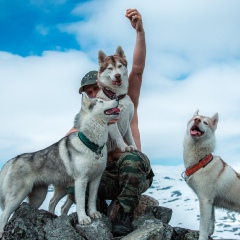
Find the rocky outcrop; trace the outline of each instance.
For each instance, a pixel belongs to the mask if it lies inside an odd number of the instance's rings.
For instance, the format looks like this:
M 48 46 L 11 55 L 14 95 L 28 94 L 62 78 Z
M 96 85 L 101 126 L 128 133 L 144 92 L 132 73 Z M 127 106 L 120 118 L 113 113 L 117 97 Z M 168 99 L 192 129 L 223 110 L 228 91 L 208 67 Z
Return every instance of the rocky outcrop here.
M 22 203 L 18 209 L 17 209 L 8 223 L 5 227 L 3 237 L 2 239 L 9 240 L 25 240 L 29 239 L 34 240 L 94 240 L 116 240 L 120 239 L 125 240 L 198 240 L 198 232 L 187 229 L 177 227 L 173 227 L 168 224 L 172 215 L 172 211 L 171 209 L 159 206 L 146 206 L 142 213 L 135 217 L 133 223 L 135 230 L 126 236 L 122 237 L 114 237 L 111 232 L 111 222 L 107 216 L 103 214 L 101 219 L 92 220 L 92 223 L 88 225 L 79 225 L 77 219 L 77 214 L 73 213 L 69 215 L 61 215 L 59 217 L 44 210 L 38 210 L 33 208 L 26 203 Z

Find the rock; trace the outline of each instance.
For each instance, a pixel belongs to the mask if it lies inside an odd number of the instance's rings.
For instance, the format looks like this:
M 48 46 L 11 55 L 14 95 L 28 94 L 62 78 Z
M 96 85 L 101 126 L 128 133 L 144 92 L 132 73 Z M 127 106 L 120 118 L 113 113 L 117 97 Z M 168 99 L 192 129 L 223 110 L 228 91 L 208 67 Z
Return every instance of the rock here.
M 64 240 L 68 239 L 75 240 L 85 240 L 85 238 L 78 234 L 76 230 L 73 226 L 74 226 L 74 223 L 72 218 L 66 215 L 62 215 L 57 218 L 53 220 L 48 221 L 45 227 L 44 228 L 45 235 L 45 239 L 54 240 Z
M 165 229 L 163 225 L 163 223 L 154 223 L 148 222 L 150 223 L 145 223 L 144 227 L 142 227 L 132 232 L 126 236 L 121 239 L 124 240 L 135 240 L 139 239 L 144 240 L 163 240 L 163 236 Z
M 199 232 L 177 227 L 173 227 L 168 224 L 172 215 L 172 209 L 158 206 L 158 202 L 153 200 L 152 198 L 144 197 L 146 201 L 141 203 L 141 206 L 136 213 L 133 224 L 135 230 L 126 236 L 122 237 L 113 237 L 111 232 L 112 226 L 110 218 L 103 214 L 101 219 L 93 219 L 90 225 L 79 225 L 78 222 L 77 213 L 73 213 L 69 215 L 63 215 L 59 217 L 44 210 L 35 209 L 26 203 L 22 203 L 18 209 L 14 213 L 12 217 L 4 228 L 3 239 L 6 240 L 53 240 L 64 240 L 68 239 L 75 240 L 153 240 L 198 240 Z M 150 202 L 151 206 L 146 204 L 147 201 Z
M 144 213 L 147 207 L 150 206 L 159 206 L 159 201 L 154 198 L 147 195 L 142 194 L 140 197 L 139 201 L 139 205 L 137 207 L 134 212 L 134 219 L 135 219 L 143 213 Z
M 92 240 L 110 240 L 114 237 L 113 236 L 111 232 L 111 223 L 108 217 L 103 214 L 101 219 L 92 219 L 92 223 L 87 225 L 81 225 L 77 224 L 76 227 L 75 227 L 78 233 L 87 239 Z
M 152 197 L 142 194 L 144 195 L 141 195 L 139 200 L 139 204 L 136 208 L 134 212 L 134 219 L 135 219 L 145 212 L 147 208 L 148 207 L 153 206 L 159 206 L 159 202 L 155 199 Z M 107 211 L 107 215 L 112 222 L 115 219 L 118 212 L 120 206 L 115 199 L 113 202 L 112 200 L 110 204 L 108 207 Z
M 42 210 L 38 210 L 30 206 L 26 203 L 22 203 L 19 208 L 15 211 L 11 219 L 5 227 L 2 239 L 12 240 L 15 239 L 22 239 L 20 240 L 27 239 L 37 239 L 41 240 L 46 238 L 45 237 L 44 227 L 48 221 L 57 218 L 57 216 L 48 212 L 49 211 Z

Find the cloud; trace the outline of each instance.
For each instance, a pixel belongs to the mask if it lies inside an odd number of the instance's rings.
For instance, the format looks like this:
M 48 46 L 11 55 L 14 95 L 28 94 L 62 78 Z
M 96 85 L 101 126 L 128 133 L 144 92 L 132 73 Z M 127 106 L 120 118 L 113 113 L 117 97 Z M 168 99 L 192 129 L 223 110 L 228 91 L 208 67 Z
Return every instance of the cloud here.
M 12 154 L 19 154 L 25 151 L 34 151 L 49 145 L 63 137 L 68 130 L 72 127 L 74 117 L 80 108 L 80 97 L 78 93 L 78 89 L 80 85 L 80 76 L 84 75 L 86 71 L 96 69 L 96 64 L 89 59 L 84 53 L 76 51 L 70 51 L 68 52 L 44 52 L 42 56 L 38 56 L 22 57 L 3 52 L 0 52 L 0 77 L 3 81 L 0 81 L 0 108 L 2 113 L 0 123 L 1 141 L 1 155 L 0 160 L 6 160 L 3 156 L 13 157 Z M 12 151 L 5 151 L 6 147 L 10 148 Z

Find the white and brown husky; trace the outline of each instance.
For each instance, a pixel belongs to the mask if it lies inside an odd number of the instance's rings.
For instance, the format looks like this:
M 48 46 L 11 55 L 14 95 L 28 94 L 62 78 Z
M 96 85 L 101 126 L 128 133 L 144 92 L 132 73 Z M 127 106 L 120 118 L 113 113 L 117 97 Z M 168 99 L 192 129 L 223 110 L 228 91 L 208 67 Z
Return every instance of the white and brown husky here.
M 118 46 L 114 55 L 107 56 L 104 52 L 100 50 L 98 54 L 99 67 L 98 76 L 98 84 L 101 89 L 98 93 L 97 97 L 107 100 L 115 99 L 115 98 L 119 101 L 119 105 L 120 111 L 119 119 L 116 124 L 110 124 L 109 127 L 108 152 L 113 151 L 117 147 L 123 152 L 132 150 L 136 149 L 135 141 L 132 136 L 130 125 L 134 112 L 134 108 L 133 103 L 130 98 L 127 94 L 128 90 L 128 76 L 127 61 L 123 50 L 121 46 Z
M 240 175 L 237 173 L 218 156 L 212 154 L 215 148 L 216 143 L 215 134 L 219 118 L 217 113 L 210 117 L 203 116 L 199 115 L 197 110 L 187 125 L 187 129 L 184 140 L 184 150 L 183 154 L 186 170 L 184 173 L 184 177 L 189 186 L 191 187 L 198 197 L 200 210 L 200 227 L 199 240 L 206 240 L 214 233 L 214 223 L 215 217 L 214 212 L 214 208 L 217 207 L 239 212 L 240 210 Z

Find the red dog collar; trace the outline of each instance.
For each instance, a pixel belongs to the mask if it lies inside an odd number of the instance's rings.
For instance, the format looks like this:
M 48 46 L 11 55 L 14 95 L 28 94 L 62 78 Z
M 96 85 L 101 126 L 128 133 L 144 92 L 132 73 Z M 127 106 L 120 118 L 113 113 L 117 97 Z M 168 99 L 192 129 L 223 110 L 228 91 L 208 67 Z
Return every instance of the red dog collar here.
M 185 172 L 184 172 L 187 177 L 188 177 L 193 174 L 200 169 L 204 167 L 210 162 L 213 160 L 213 157 L 211 153 L 210 154 L 206 156 L 206 157 L 202 159 L 196 164 L 191 167 L 187 168 Z

